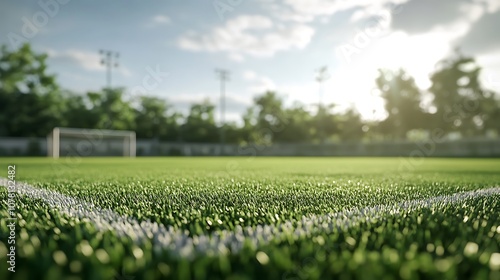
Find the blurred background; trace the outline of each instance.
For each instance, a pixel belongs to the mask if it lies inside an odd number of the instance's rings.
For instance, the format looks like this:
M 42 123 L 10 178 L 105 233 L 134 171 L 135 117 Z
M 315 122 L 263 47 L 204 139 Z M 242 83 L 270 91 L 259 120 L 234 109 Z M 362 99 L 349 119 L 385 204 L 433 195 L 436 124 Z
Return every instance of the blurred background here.
M 500 156 L 500 36 L 496 35 L 500 20 L 500 2 L 495 0 L 417 0 L 335 1 L 329 0 L 189 1 L 160 1 L 140 2 L 48 0 L 32 1 L 2 1 L 0 7 L 0 156 L 47 156 L 47 137 L 55 127 L 82 128 L 82 136 L 61 144 L 61 155 L 120 155 L 123 143 L 110 140 L 89 141 L 85 130 L 134 130 L 137 140 L 136 154 L 140 156 L 169 155 L 279 155 L 410 156 Z M 87 141 L 92 148 L 77 149 L 81 141 Z

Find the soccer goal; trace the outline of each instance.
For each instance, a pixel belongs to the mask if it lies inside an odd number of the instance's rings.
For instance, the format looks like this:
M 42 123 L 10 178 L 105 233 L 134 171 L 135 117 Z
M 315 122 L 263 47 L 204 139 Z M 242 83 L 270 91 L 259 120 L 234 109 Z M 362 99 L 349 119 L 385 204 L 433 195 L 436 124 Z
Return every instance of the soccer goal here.
M 113 156 L 136 157 L 136 135 L 134 131 L 113 130 L 91 129 L 67 128 L 55 127 L 47 137 L 47 153 L 49 157 L 57 158 L 67 156 L 71 157 L 86 156 Z

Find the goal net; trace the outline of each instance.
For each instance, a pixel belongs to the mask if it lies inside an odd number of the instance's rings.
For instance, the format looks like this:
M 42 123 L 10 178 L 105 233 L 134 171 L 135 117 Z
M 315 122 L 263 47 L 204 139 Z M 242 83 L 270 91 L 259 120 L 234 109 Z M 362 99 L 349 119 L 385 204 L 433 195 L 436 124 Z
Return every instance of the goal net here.
M 134 131 L 111 130 L 93 129 L 65 128 L 55 127 L 47 137 L 47 153 L 49 157 L 57 158 L 62 157 L 69 156 L 73 157 L 78 156 L 113 156 L 136 157 L 136 135 Z

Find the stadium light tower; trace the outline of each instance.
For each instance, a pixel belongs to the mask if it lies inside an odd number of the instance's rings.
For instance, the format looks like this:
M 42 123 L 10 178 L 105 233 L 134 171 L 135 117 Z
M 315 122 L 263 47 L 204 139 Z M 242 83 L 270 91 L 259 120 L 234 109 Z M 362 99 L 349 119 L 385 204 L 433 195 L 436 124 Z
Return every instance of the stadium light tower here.
M 216 69 L 215 71 L 218 76 L 220 80 L 220 100 L 221 104 L 220 109 L 220 122 L 221 126 L 220 131 L 220 137 L 221 153 L 225 142 L 225 133 L 224 129 L 225 119 L 225 82 L 229 80 L 229 71 L 221 69 Z
M 114 51 L 108 50 L 104 50 L 100 49 L 99 52 L 101 56 L 101 65 L 105 65 L 107 69 L 106 76 L 107 84 L 107 88 L 111 90 L 112 70 L 113 68 L 117 68 L 118 67 L 118 63 L 119 53 Z
M 318 110 L 318 112 L 322 103 L 323 87 L 323 82 L 330 78 L 330 76 L 328 72 L 328 67 L 326 66 L 324 66 L 316 70 L 317 73 L 316 80 L 319 84 L 319 88 L 318 95 L 319 95 Z
M 318 112 L 317 110 L 318 118 L 318 133 L 320 140 L 321 145 L 325 142 L 323 129 L 321 119 L 320 113 L 321 113 L 322 98 L 323 92 L 323 82 L 330 78 L 330 76 L 328 72 L 328 66 L 324 66 L 316 70 L 317 73 L 316 80 L 319 84 L 318 95 L 319 96 L 318 103 Z

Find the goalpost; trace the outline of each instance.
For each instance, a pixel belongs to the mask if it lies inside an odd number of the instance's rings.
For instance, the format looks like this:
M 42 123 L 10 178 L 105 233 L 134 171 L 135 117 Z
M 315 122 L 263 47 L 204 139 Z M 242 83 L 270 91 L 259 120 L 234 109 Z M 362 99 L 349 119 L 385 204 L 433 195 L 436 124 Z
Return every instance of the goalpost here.
M 64 156 L 113 156 L 136 157 L 136 135 L 134 131 L 114 130 L 91 129 L 65 128 L 55 127 L 47 137 L 47 153 L 48 157 L 58 158 Z

